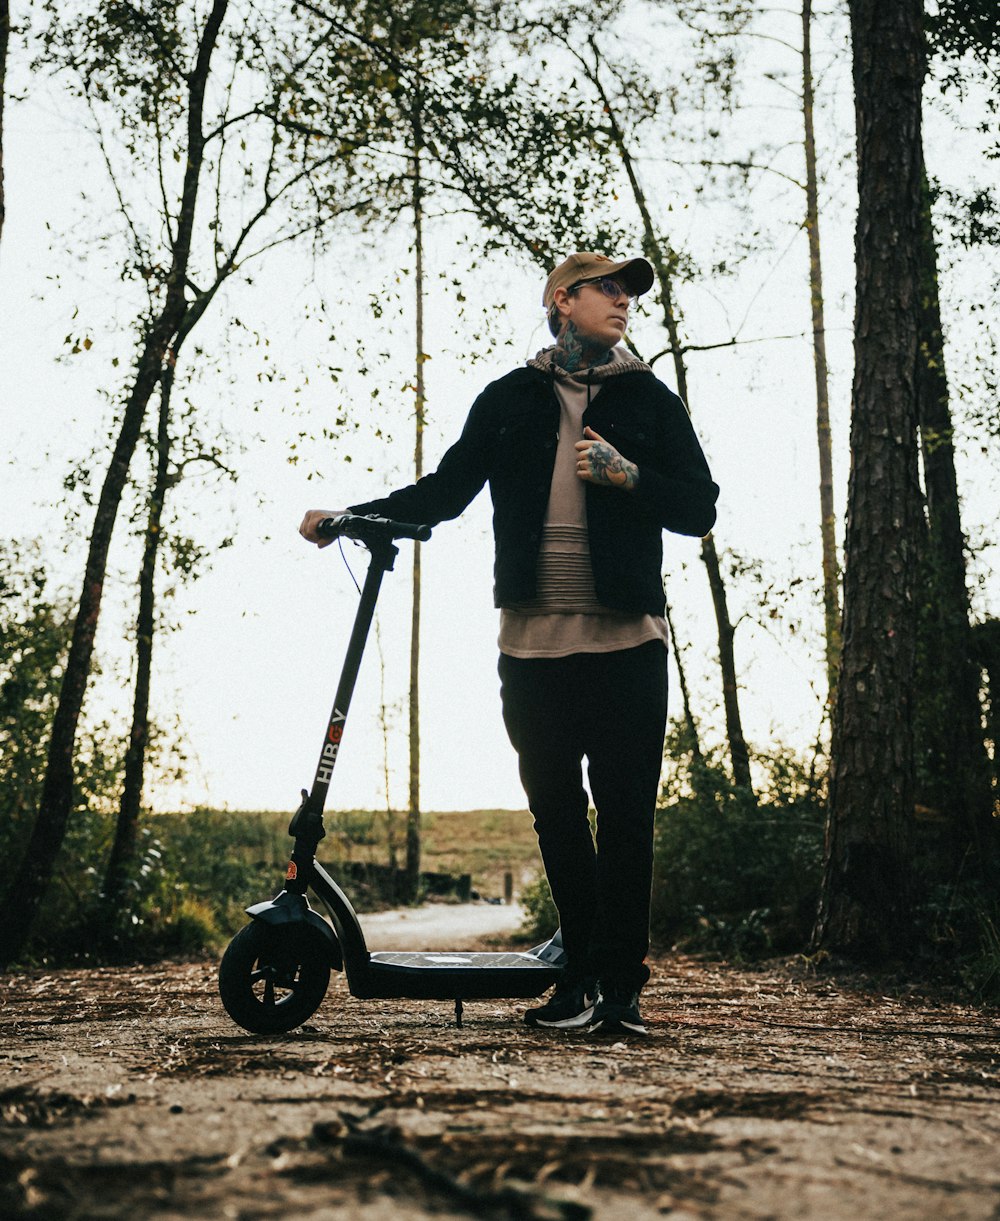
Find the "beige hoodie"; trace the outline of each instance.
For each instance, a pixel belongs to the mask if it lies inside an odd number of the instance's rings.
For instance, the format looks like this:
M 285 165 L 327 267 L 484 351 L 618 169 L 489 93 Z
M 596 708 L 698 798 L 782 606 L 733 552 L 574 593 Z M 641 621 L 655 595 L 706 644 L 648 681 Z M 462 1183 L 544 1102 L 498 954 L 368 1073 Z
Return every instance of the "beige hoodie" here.
M 582 417 L 587 406 L 600 392 L 603 382 L 622 373 L 650 369 L 620 346 L 612 349 L 609 363 L 571 374 L 552 362 L 554 347 L 543 350 L 527 364 L 552 375 L 560 409 L 559 437 L 538 561 L 538 591 L 533 601 L 501 610 L 499 651 L 517 657 L 557 658 L 580 652 L 608 652 L 637 646 L 651 639 L 667 640 L 667 627 L 664 618 L 623 613 L 599 604 L 594 589 L 586 521 L 585 483 L 576 473 L 577 454 L 574 443 L 583 438 Z

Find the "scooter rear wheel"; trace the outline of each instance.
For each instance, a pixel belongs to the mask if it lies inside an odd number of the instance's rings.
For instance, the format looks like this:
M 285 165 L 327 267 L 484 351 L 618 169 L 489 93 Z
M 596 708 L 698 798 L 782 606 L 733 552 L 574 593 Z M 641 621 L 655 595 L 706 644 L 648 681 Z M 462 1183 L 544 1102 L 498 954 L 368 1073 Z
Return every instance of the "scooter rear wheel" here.
M 299 923 L 272 926 L 255 920 L 236 934 L 224 954 L 219 971 L 219 992 L 226 1011 L 237 1024 L 253 1033 L 284 1033 L 304 1023 L 318 1008 L 328 988 L 330 972 L 329 952 L 317 931 Z

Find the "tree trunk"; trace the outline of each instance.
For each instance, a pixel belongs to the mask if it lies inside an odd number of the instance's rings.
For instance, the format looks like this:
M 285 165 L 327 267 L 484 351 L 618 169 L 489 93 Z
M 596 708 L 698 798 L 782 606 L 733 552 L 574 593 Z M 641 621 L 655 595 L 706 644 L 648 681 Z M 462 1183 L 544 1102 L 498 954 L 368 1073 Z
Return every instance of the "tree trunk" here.
M 733 779 L 736 786 L 754 798 L 750 769 L 749 754 L 742 728 L 734 647 L 735 628 L 729 616 L 726 589 L 715 545 L 714 535 L 710 533 L 702 540 L 701 555 L 707 572 L 716 620 L 720 667 L 722 679 L 724 707 Z
M 665 615 L 674 659 L 677 669 L 682 701 L 683 717 L 692 752 L 692 770 L 698 772 L 704 770 L 704 759 L 696 722 L 693 713 L 682 652 L 678 643 L 673 623 L 669 599 L 665 605 Z
M 104 903 L 112 909 L 121 899 L 134 861 L 141 804 L 149 722 L 148 716 L 155 620 L 155 575 L 158 550 L 161 537 L 161 522 L 168 481 L 170 450 L 169 422 L 171 393 L 175 368 L 168 362 L 161 379 L 154 482 L 150 500 L 139 581 L 139 603 L 136 628 L 136 678 L 133 699 L 133 718 L 124 767 L 124 780 L 114 841 L 106 869 L 103 890 Z
M 905 953 L 910 929 L 914 760 L 913 733 L 917 623 L 915 585 L 921 550 L 922 510 L 917 468 L 916 362 L 920 283 L 919 262 L 921 191 L 921 88 L 925 70 L 921 0 L 850 0 L 857 127 L 859 203 L 856 239 L 855 367 L 851 435 L 852 459 L 845 552 L 844 643 L 834 720 L 823 884 L 815 938 L 817 945 L 858 958 L 877 959 Z
M 803 48 L 802 55 L 804 137 L 806 176 L 806 225 L 809 247 L 810 291 L 817 414 L 817 433 L 819 460 L 822 557 L 828 703 L 831 709 L 835 698 L 842 643 L 839 593 L 840 573 L 837 553 L 827 363 L 818 202 L 811 46 L 812 0 L 804 0 L 802 11 Z
M 215 44 L 229 0 L 215 0 L 200 41 L 196 65 L 189 77 L 187 157 L 164 306 L 150 325 L 139 357 L 136 378 L 125 404 L 112 457 L 102 487 L 90 540 L 82 591 L 53 725 L 38 813 L 29 844 L 0 907 L 0 966 L 6 966 L 21 954 L 52 876 L 74 801 L 74 752 L 77 729 L 89 676 L 111 540 L 134 451 L 139 440 L 148 403 L 161 376 L 170 346 L 184 320 L 186 306 L 185 291 L 204 145 L 202 122 L 205 90 Z
M 406 874 L 408 895 L 412 902 L 418 897 L 421 853 L 419 671 L 421 595 L 421 544 L 415 541 L 413 559 L 410 659 L 409 720 L 409 797 L 406 842 Z M 423 213 L 422 208 L 420 97 L 414 104 L 413 128 L 414 150 L 413 198 L 415 265 L 415 314 L 416 336 L 415 367 L 415 414 L 414 479 L 419 480 L 423 473 L 423 443 L 425 416 L 424 345 Z
M 742 726 L 734 645 L 735 628 L 729 615 L 726 588 L 713 532 L 702 540 L 700 553 L 708 578 L 716 624 L 727 740 L 734 783 L 753 796 L 748 750 Z M 686 363 L 680 338 L 678 319 L 673 305 L 672 278 L 668 262 L 657 240 L 643 192 L 626 151 L 622 150 L 643 219 L 644 231 L 643 249 L 653 266 L 657 277 L 665 323 L 671 345 L 678 392 L 685 404 L 689 403 Z
M 154 335 L 147 341 L 141 358 L 137 380 L 126 403 L 114 452 L 104 481 L 91 534 L 83 586 L 53 724 L 37 818 L 22 862 L 0 907 L 0 965 L 9 965 L 21 952 L 51 878 L 73 804 L 75 739 L 90 669 L 112 533 L 127 478 L 129 465 L 140 435 L 146 407 L 157 382 L 170 328 L 167 320 L 161 317 Z
M 646 196 L 637 174 L 631 154 L 609 98 L 600 79 L 598 53 L 595 39 L 591 39 L 590 44 L 595 56 L 595 67 L 590 79 L 602 101 L 613 141 L 623 164 L 643 226 L 643 252 L 653 267 L 659 289 L 665 325 L 670 341 L 678 395 L 689 405 L 686 366 L 673 299 L 673 281 L 670 254 L 664 251 L 657 236 Z M 742 727 L 734 649 L 735 629 L 729 617 L 725 585 L 713 534 L 702 539 L 701 554 L 708 576 L 716 622 L 727 736 L 734 784 L 753 795 L 748 751 Z
M 2 235 L 5 213 L 5 201 L 3 155 L 5 80 L 7 58 L 9 45 L 10 23 L 9 0 L 0 0 L 0 239 Z
M 734 783 L 753 796 L 748 750 L 742 726 L 734 644 L 735 628 L 729 615 L 726 588 L 713 532 L 702 540 L 700 553 L 708 578 L 716 624 L 727 740 Z M 685 404 L 689 403 L 686 366 L 672 294 L 672 279 L 668 263 L 657 240 L 645 199 L 629 158 L 628 171 L 643 216 L 644 230 L 643 250 L 653 266 L 657 277 L 665 323 L 671 345 L 678 392 Z
M 926 551 L 919 611 L 921 619 L 919 700 L 917 706 L 918 798 L 947 818 L 954 852 L 949 872 L 952 878 L 960 867 L 990 877 L 997 862 L 997 832 L 991 809 L 989 771 L 983 733 L 980 694 L 982 670 L 974 656 L 966 566 L 966 553 L 954 456 L 953 433 L 939 304 L 937 256 L 928 183 L 924 177 L 920 234 L 921 286 L 916 384 L 927 515 Z

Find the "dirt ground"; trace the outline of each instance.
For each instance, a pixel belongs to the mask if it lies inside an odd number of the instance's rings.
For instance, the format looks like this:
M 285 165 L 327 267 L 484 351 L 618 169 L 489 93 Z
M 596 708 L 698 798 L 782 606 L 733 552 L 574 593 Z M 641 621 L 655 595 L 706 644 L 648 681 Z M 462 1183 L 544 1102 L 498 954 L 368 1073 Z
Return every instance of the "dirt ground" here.
M 232 1025 L 216 997 L 216 963 L 168 963 L 140 968 L 35 971 L 7 976 L 0 986 L 0 1216 L 39 1218 L 368 1218 L 475 1217 L 560 1218 L 1000 1218 L 1000 1046 L 996 1013 L 916 994 L 885 995 L 810 975 L 803 964 L 749 971 L 665 955 L 642 1001 L 651 1032 L 643 1042 L 537 1032 L 520 1023 L 524 1003 L 470 1002 L 460 1030 L 447 1003 L 355 1001 L 338 975 L 312 1023 L 287 1037 L 251 1037 Z

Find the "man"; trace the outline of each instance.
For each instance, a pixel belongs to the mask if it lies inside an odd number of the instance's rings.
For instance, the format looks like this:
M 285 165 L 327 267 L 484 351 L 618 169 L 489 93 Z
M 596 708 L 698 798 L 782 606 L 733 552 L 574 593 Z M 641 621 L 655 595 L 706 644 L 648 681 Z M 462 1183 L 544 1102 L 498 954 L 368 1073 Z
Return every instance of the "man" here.
M 663 529 L 700 537 L 713 527 L 718 493 L 682 402 L 622 346 L 630 303 L 653 285 L 652 267 L 641 257 L 618 262 L 585 251 L 570 256 L 548 276 L 542 299 L 556 344 L 486 388 L 473 405 L 459 440 L 447 451 L 435 472 L 387 497 L 352 506 L 350 511 L 433 525 L 458 516 L 488 481 L 494 505 L 495 603 L 500 608 L 499 661 L 503 718 L 515 750 L 552 895 L 560 915 L 567 967 L 550 1000 L 524 1014 L 529 1026 L 645 1034 L 638 997 L 646 981 L 654 815 L 662 758 L 667 688 L 667 633 L 661 573 Z M 597 817 L 595 844 L 581 772 L 584 756 Z M 314 543 L 316 526 L 330 511 L 308 511 L 299 531 Z

